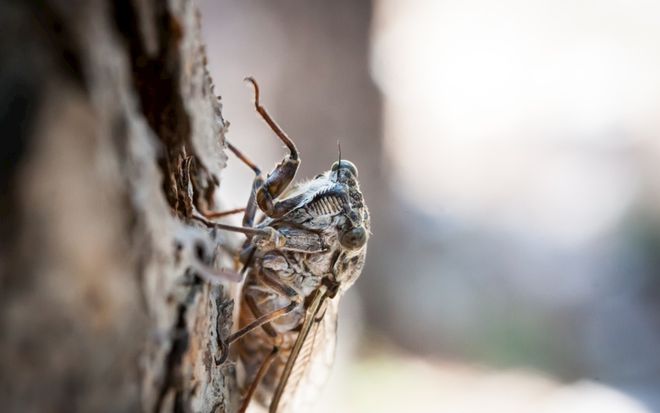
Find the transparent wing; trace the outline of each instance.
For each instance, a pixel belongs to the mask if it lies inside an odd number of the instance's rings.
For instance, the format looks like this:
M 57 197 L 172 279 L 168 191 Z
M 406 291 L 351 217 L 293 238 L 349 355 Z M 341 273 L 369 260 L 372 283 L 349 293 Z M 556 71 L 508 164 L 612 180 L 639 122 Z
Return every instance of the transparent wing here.
M 328 377 L 334 358 L 336 343 L 337 319 L 337 308 L 338 300 L 334 299 L 326 300 L 327 306 L 322 317 L 315 320 L 305 340 L 289 377 L 280 402 L 278 412 L 294 413 L 312 411 L 311 408 L 316 400 Z

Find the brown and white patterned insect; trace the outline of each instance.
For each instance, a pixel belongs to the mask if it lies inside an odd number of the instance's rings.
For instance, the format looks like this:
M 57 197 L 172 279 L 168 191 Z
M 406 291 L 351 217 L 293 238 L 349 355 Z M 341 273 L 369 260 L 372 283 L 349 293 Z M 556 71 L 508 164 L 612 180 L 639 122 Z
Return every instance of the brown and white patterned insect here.
M 357 279 L 364 265 L 370 228 L 369 213 L 357 181 L 358 171 L 354 164 L 341 158 L 327 171 L 308 181 L 291 185 L 300 162 L 298 150 L 293 142 L 272 119 L 259 102 L 259 89 L 255 79 L 247 78 L 254 85 L 256 110 L 291 152 L 265 178 L 256 166 L 231 144 L 227 143 L 229 149 L 255 171 L 256 176 L 241 227 L 214 223 L 218 228 L 245 233 L 248 237 L 240 254 L 246 276 L 240 297 L 238 330 L 228 338 L 225 347 L 231 344 L 239 362 L 244 368 L 246 379 L 240 412 L 244 412 L 253 399 L 273 412 L 306 412 L 325 381 L 333 360 L 336 337 L 337 304 L 340 297 Z M 227 356 L 226 348 L 219 361 L 223 363 Z M 263 215 L 255 225 L 258 210 Z M 222 215 L 209 213 L 207 217 Z

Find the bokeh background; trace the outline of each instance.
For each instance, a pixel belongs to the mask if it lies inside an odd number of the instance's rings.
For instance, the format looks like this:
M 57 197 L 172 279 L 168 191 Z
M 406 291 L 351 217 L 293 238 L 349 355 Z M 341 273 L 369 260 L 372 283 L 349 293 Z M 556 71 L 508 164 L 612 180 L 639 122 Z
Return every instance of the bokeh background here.
M 299 177 L 311 177 L 328 168 L 337 157 L 337 140 L 341 142 L 342 156 L 355 162 L 374 220 L 367 265 L 360 280 L 344 300 L 340 318 L 338 361 L 319 412 L 660 412 L 660 173 L 660 3 L 648 0 L 416 0 L 254 1 L 204 0 L 200 5 L 211 71 L 230 126 L 228 138 L 267 170 L 286 152 L 253 111 L 251 91 L 241 80 L 251 74 L 261 82 L 263 103 L 297 143 L 304 159 Z M 224 197 L 236 208 L 246 201 L 253 175 L 239 161 L 231 158 L 225 174 Z

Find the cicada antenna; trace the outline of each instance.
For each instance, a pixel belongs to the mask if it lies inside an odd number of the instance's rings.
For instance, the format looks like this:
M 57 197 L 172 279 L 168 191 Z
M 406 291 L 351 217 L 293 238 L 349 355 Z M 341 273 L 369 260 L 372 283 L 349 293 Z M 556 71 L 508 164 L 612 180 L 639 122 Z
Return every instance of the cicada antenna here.
M 339 174 L 339 170 L 341 167 L 341 147 L 340 142 L 341 141 L 337 140 L 338 152 L 338 161 L 337 165 L 338 165 L 336 172 L 335 181 L 336 183 L 338 180 Z

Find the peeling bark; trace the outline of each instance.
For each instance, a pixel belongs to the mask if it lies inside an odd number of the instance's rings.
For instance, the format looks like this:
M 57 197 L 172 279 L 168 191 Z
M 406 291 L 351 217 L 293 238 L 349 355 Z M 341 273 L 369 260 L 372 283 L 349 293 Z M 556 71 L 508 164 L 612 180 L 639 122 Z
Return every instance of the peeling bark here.
M 208 282 L 198 274 L 206 267 L 232 266 L 232 258 L 227 252 L 230 235 L 208 229 L 191 219 L 194 209 L 213 209 L 225 163 L 224 144 L 225 123 L 207 71 L 205 53 L 200 38 L 198 13 L 190 0 L 46 1 L 16 1 L 0 4 L 0 26 L 7 30 L 0 43 L 0 123 L 3 131 L 1 176 L 0 222 L 0 405 L 3 411 L 182 411 L 211 412 L 234 411 L 237 395 L 232 365 L 216 366 L 220 338 L 228 336 L 232 320 L 231 285 Z

